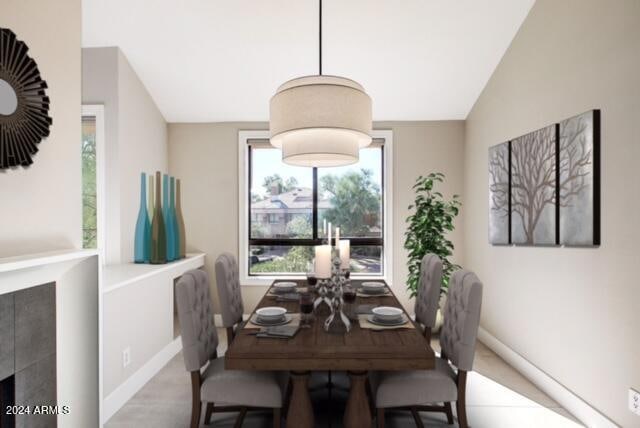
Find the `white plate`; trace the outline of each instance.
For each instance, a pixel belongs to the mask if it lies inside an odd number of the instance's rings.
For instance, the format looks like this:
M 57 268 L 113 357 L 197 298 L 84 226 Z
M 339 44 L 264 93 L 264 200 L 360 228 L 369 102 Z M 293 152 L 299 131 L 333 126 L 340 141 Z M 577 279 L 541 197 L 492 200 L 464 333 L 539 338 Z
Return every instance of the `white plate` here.
M 276 321 L 281 320 L 284 315 L 287 311 L 285 308 L 276 306 L 271 307 L 265 307 L 257 309 L 256 313 L 259 318 L 266 322 L 271 321 Z
M 372 313 L 376 316 L 376 318 L 382 321 L 394 322 L 402 319 L 403 310 L 399 308 L 395 307 L 385 306 L 380 306 L 372 309 Z
M 366 288 L 375 289 L 384 288 L 386 284 L 382 282 L 364 282 L 360 285 L 364 288 Z
M 266 323 L 258 319 L 257 315 L 255 315 L 251 318 L 251 322 L 256 325 L 263 326 L 275 326 L 284 325 L 290 323 L 293 319 L 291 314 L 285 314 L 284 318 L 282 321 L 276 322 L 266 322 Z
M 282 293 L 290 292 L 294 290 L 297 286 L 297 283 L 293 282 L 278 282 L 273 284 L 273 288 L 275 292 Z
M 361 287 L 359 292 L 370 295 L 382 295 L 387 293 L 387 291 L 386 287 L 374 288 L 367 288 Z
M 399 320 L 392 322 L 382 321 L 376 318 L 375 315 L 369 315 L 367 318 L 369 322 L 375 325 L 384 326 L 399 326 L 404 325 L 410 320 L 403 314 L 400 320 Z

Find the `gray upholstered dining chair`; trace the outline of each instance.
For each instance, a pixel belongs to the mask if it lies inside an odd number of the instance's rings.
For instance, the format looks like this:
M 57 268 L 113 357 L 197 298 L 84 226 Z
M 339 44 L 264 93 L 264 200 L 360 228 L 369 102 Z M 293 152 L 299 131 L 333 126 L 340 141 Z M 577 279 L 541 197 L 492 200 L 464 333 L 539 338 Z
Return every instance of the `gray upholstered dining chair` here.
M 428 253 L 423 258 L 421 263 L 419 283 L 415 303 L 415 309 L 416 321 L 424 325 L 424 336 L 429 342 L 431 339 L 431 333 L 436 324 L 436 320 L 440 293 L 443 267 L 442 262 L 438 256 L 434 254 Z
M 384 409 L 397 408 L 411 411 L 418 426 L 423 427 L 418 411 L 436 411 L 445 413 L 449 424 L 453 423 L 451 404 L 455 400 L 459 427 L 468 428 L 465 405 L 467 372 L 472 370 L 480 315 L 483 285 L 474 273 L 466 270 L 458 270 L 450 277 L 448 296 L 444 313 L 444 325 L 440 334 L 441 358 L 436 359 L 436 365 L 434 370 L 387 372 L 379 373 L 374 382 L 378 427 L 384 427 Z M 457 373 L 448 362 L 457 368 Z M 445 403 L 439 407 L 437 403 Z
M 241 326 L 244 309 L 239 278 L 239 267 L 236 258 L 231 254 L 225 252 L 218 257 L 215 264 L 216 279 L 223 326 L 226 328 L 228 345 L 230 346 L 239 325 Z
M 275 374 L 270 372 L 252 372 L 224 369 L 224 358 L 217 358 L 218 337 L 214 321 L 213 309 L 210 295 L 209 280 L 205 271 L 196 269 L 186 272 L 179 280 L 176 286 L 176 297 L 183 349 L 183 356 L 186 369 L 191 374 L 192 388 L 192 405 L 191 428 L 199 427 L 202 402 L 206 403 L 205 423 L 209 424 L 213 412 L 240 412 L 235 426 L 240 426 L 247 410 L 268 408 L 273 410 L 273 422 L 275 427 L 280 427 L 283 392 Z

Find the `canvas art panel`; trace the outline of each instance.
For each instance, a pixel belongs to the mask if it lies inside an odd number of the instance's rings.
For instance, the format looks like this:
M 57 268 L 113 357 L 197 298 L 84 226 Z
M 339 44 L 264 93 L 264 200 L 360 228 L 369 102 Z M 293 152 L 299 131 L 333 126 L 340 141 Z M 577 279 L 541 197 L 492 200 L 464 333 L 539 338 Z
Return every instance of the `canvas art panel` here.
M 557 153 L 557 125 L 552 125 L 511 140 L 511 239 L 513 244 L 528 245 L 557 245 L 557 211 L 556 207 L 557 199 L 556 175 Z
M 600 224 L 599 213 L 600 207 L 599 192 L 599 110 L 592 110 L 565 120 L 559 123 L 559 194 L 560 244 L 571 246 L 583 246 L 600 245 Z
M 488 170 L 489 176 L 489 243 L 496 245 L 506 245 L 510 243 L 510 190 L 509 186 L 510 170 L 510 143 L 506 142 L 489 148 L 489 166 Z

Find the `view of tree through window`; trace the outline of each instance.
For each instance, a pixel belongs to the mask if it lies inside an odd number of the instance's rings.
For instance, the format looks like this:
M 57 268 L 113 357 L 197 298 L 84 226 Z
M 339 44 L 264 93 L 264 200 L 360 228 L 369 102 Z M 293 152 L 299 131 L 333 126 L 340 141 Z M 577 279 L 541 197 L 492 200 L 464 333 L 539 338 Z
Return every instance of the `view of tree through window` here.
M 324 219 L 341 228 L 341 236 L 351 240 L 351 272 L 366 274 L 381 274 L 383 270 L 383 200 L 382 196 L 383 178 L 383 149 L 378 146 L 361 150 L 359 163 L 350 166 L 318 169 L 290 166 L 282 163 L 280 150 L 263 145 L 250 148 L 251 167 L 249 257 L 250 275 L 304 273 L 312 267 L 314 246 L 322 243 L 327 237 L 323 232 Z M 314 217 L 318 227 L 313 231 Z
M 83 248 L 89 248 L 93 249 L 97 248 L 97 206 L 96 202 L 97 198 L 96 175 L 96 122 L 95 117 L 83 116 L 82 121 L 82 196 L 83 218 Z

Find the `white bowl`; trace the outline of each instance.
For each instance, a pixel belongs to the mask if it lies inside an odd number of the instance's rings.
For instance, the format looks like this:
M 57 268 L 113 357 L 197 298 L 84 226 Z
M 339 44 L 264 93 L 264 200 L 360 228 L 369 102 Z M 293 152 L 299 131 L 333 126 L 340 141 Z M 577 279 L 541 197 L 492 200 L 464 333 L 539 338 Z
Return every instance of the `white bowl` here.
M 286 309 L 282 307 L 265 307 L 256 310 L 256 313 L 259 319 L 267 321 L 276 321 L 283 318 L 286 313 Z
M 372 312 L 376 318 L 382 321 L 389 321 L 387 322 L 395 321 L 401 319 L 403 312 L 403 310 L 399 308 L 386 306 L 381 306 L 372 309 Z
M 289 292 L 294 291 L 297 286 L 297 283 L 293 282 L 278 282 L 273 284 L 274 290 L 277 292 Z
M 368 291 L 380 291 L 384 289 L 385 285 L 384 283 L 380 282 L 363 282 L 362 285 L 363 290 Z

